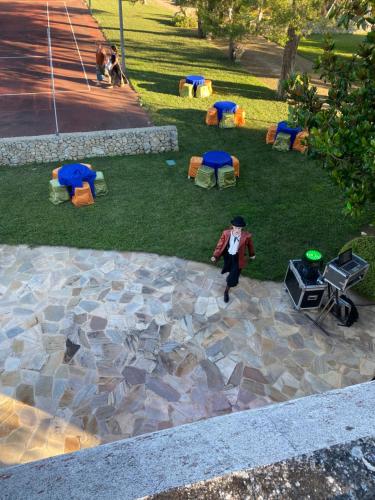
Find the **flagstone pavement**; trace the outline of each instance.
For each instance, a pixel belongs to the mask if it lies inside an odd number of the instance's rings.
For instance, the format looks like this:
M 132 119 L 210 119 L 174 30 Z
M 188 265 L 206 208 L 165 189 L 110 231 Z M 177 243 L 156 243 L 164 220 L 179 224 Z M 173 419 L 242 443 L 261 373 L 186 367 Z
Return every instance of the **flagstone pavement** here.
M 264 282 L 243 278 L 226 305 L 222 298 L 224 280 L 219 267 L 143 253 L 121 253 L 54 247 L 2 246 L 0 250 L 0 465 L 5 466 L 39 459 L 231 412 L 240 411 L 370 380 L 375 374 L 374 348 L 375 340 L 375 306 L 360 308 L 360 321 L 350 328 L 340 327 L 332 316 L 323 324 L 332 335 L 327 336 L 301 312 L 295 311 L 281 283 Z

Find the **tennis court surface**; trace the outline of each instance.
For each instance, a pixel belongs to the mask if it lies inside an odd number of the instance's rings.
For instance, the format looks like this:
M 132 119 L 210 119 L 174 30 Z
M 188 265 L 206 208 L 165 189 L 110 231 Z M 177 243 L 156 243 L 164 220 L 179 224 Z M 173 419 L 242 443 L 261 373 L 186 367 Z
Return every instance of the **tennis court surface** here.
M 83 0 L 51 0 L 47 1 L 35 0 L 12 1 L 0 0 L 0 137 L 9 137 L 141 127 L 151 126 L 150 118 L 139 104 L 137 94 L 127 85 L 122 88 L 107 88 L 96 81 L 95 62 L 96 41 L 105 39 L 102 34 Z

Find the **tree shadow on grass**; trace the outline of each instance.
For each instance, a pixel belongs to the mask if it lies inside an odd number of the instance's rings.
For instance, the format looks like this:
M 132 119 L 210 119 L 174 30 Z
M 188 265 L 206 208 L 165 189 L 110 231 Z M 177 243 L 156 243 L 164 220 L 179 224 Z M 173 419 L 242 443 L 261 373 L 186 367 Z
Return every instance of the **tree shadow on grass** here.
M 161 24 L 175 28 L 176 27 L 173 22 L 171 16 L 163 15 L 160 14 L 158 17 L 144 17 L 144 19 L 157 22 L 157 23 Z
M 255 152 L 262 154 L 266 151 L 274 155 L 269 148 L 265 148 L 264 137 L 264 129 L 253 129 L 245 128 L 225 129 L 215 126 L 207 126 L 205 122 L 206 109 L 199 109 L 191 107 L 186 107 L 182 108 L 166 108 L 158 110 L 158 118 L 161 125 L 169 124 L 174 125 L 178 128 L 180 153 L 200 156 L 205 152 L 211 150 L 224 150 L 243 159 L 249 158 L 249 149 Z
M 130 70 L 129 75 L 132 80 L 137 80 L 139 87 L 152 92 L 169 95 L 178 96 L 178 91 L 179 79 L 179 75 L 146 71 Z M 251 99 L 276 100 L 275 93 L 267 87 L 250 83 L 242 83 L 213 79 L 214 94 L 218 94 L 217 98 L 228 96 L 234 96 Z
M 93 16 L 103 14 L 112 14 L 112 12 L 111 11 L 103 10 L 95 8 L 92 8 L 91 11 Z M 70 6 L 70 11 L 72 10 Z
M 254 99 L 270 100 L 274 101 L 277 100 L 275 92 L 267 87 L 259 85 L 249 84 L 244 84 L 236 82 L 232 82 L 216 80 L 213 83 L 215 92 L 224 95 L 236 95 L 243 98 Z
M 116 27 L 110 26 L 102 26 L 101 24 L 100 29 L 103 30 L 109 30 L 114 32 L 117 31 L 119 32 L 120 30 L 121 29 Z
M 195 53 L 188 49 L 183 49 L 178 43 L 174 43 L 174 48 L 173 59 L 171 59 L 171 49 L 148 48 L 144 50 L 135 44 L 128 44 L 126 48 L 128 53 L 132 55 L 128 58 L 137 61 L 144 61 L 167 65 L 185 67 L 183 75 L 191 73 L 193 68 L 200 68 L 199 73 L 202 73 L 209 77 L 206 70 L 223 71 L 248 77 L 252 76 L 237 64 L 233 64 L 218 52 L 218 49 L 213 48 L 211 53 L 207 51 L 204 55 L 198 51 Z M 161 52 L 166 57 L 160 57 Z
M 226 56 L 216 47 L 209 47 L 205 49 L 198 47 L 194 49 L 182 46 L 177 42 L 173 42 L 170 48 L 142 46 L 130 42 L 127 47 L 128 53 L 132 55 L 130 60 L 136 62 L 145 61 L 148 66 L 150 62 L 155 65 L 158 64 L 163 68 L 162 71 L 175 74 L 175 79 L 183 78 L 189 74 L 200 74 L 218 84 L 222 87 L 223 93 L 230 93 L 234 87 L 239 87 L 241 83 L 237 84 L 238 81 L 244 82 L 248 81 L 250 86 L 257 86 L 254 82 L 256 77 L 244 69 L 241 65 L 230 62 Z M 260 97 L 267 99 L 275 99 L 274 91 L 257 81 L 259 89 L 265 89 L 260 92 Z M 257 97 L 259 93 L 255 93 L 249 88 L 247 92 L 242 92 L 249 97 Z M 226 77 L 233 81 L 228 83 L 222 77 Z M 222 79 L 223 85 L 219 84 Z M 131 71 L 131 64 L 128 66 Z M 218 79 L 218 74 L 222 78 Z M 178 74 L 179 67 L 181 72 Z M 225 88 L 231 86 L 232 88 Z
M 212 64 L 204 63 L 204 67 L 202 64 L 182 61 L 173 60 L 173 62 L 167 59 L 162 58 L 158 58 L 157 61 L 158 63 L 167 64 L 173 65 L 174 67 L 181 66 L 185 69 L 183 71 L 181 74 L 181 78 L 187 74 L 200 74 L 203 72 L 209 79 L 209 70 L 217 71 L 219 69 L 218 66 L 213 63 Z M 130 56 L 127 60 L 131 60 L 132 57 L 136 61 L 156 61 L 151 57 L 144 57 L 137 55 L 138 56 Z M 233 69 L 231 67 L 231 72 L 234 73 L 244 74 L 244 72 L 239 70 Z M 186 71 L 187 68 L 191 68 L 190 70 Z M 198 69 L 192 69 L 194 68 L 200 68 Z M 202 66 L 205 70 L 203 71 Z
M 155 35 L 164 37 L 183 38 L 183 39 L 190 38 L 196 38 L 193 33 L 190 32 L 190 30 L 179 28 L 177 32 L 173 31 L 168 32 L 162 31 L 154 31 L 134 29 L 128 27 L 124 29 L 126 36 L 126 32 L 130 32 L 143 34 L 148 35 Z M 109 29 L 113 31 L 119 31 L 119 28 L 107 27 L 100 27 L 103 29 Z
M 225 71 L 233 71 L 245 74 L 244 70 L 236 64 L 231 62 L 217 47 L 198 47 L 194 49 L 188 46 L 184 46 L 181 42 L 175 41 L 169 42 L 168 47 L 141 45 L 137 42 L 130 42 L 128 41 L 126 45 L 126 49 L 133 54 L 144 54 L 149 56 L 153 59 L 154 55 L 156 56 L 158 61 L 161 60 L 158 56 L 162 53 L 166 57 L 165 61 L 171 63 L 175 63 L 176 58 L 180 58 L 186 66 L 201 60 L 203 67 L 208 63 L 214 64 L 217 69 L 221 69 Z M 118 43 L 119 43 L 119 40 L 114 40 Z
M 185 38 L 196 38 L 198 39 L 197 35 L 197 31 L 191 28 L 184 28 L 176 26 L 173 22 L 171 18 L 167 18 L 163 19 L 152 17 L 146 17 L 148 18 L 143 18 L 145 19 L 156 22 L 165 26 L 167 26 L 173 28 L 173 30 L 178 30 L 170 33 L 170 34 L 174 36 L 181 36 Z M 163 33 L 166 34 L 168 33 Z

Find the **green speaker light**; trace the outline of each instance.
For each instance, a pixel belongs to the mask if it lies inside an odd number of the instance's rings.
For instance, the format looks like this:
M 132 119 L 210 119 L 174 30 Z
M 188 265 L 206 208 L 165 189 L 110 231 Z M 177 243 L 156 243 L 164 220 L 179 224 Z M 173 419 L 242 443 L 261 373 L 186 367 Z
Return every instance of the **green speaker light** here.
M 319 251 L 314 249 L 310 249 L 305 252 L 305 256 L 307 260 L 315 262 L 320 260 L 322 259 L 322 255 Z

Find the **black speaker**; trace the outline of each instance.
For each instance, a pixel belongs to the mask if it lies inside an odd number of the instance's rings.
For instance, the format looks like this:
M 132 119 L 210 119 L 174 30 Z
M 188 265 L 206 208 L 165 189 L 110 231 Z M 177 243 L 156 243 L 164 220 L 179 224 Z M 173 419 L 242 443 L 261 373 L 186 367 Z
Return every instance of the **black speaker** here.
M 322 302 L 325 291 L 327 288 L 327 284 L 320 279 L 320 275 L 312 281 L 307 279 L 304 275 L 304 264 L 301 258 L 294 260 L 290 260 L 284 281 L 285 286 L 293 302 L 296 309 L 316 309 L 320 307 Z

